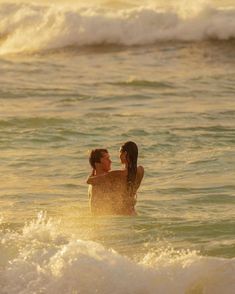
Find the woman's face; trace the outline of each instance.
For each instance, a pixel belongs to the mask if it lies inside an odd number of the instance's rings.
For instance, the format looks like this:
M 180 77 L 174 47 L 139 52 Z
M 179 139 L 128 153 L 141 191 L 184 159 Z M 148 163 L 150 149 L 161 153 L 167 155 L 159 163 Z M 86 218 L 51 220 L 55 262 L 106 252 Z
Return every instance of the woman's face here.
M 120 149 L 120 155 L 119 155 L 121 163 L 123 164 L 127 163 L 127 159 L 126 158 L 127 152 L 126 151 L 122 151 L 122 149 Z

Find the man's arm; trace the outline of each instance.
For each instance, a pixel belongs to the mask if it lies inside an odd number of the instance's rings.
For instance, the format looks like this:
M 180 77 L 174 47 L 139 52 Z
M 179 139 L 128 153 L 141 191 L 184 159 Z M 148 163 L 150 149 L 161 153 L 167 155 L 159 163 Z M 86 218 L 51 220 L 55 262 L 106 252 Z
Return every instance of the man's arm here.
M 95 176 L 96 172 L 97 171 L 93 168 L 90 175 L 87 177 L 87 182 L 86 180 L 87 184 L 91 184 L 88 182 L 89 179 Z
M 114 177 L 119 176 L 121 176 L 123 173 L 123 171 L 119 170 L 114 170 L 116 171 L 111 171 L 101 175 L 90 175 L 87 180 L 87 184 L 94 185 L 104 184 L 108 181 L 111 181 Z

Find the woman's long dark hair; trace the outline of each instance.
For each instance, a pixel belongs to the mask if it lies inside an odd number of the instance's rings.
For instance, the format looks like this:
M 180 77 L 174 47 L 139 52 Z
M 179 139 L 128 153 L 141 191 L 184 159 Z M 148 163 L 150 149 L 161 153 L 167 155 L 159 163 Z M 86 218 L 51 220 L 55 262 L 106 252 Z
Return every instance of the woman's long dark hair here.
M 127 184 L 129 194 L 132 194 L 136 178 L 137 172 L 137 167 L 138 153 L 138 149 L 137 145 L 133 142 L 131 141 L 127 141 L 129 142 L 124 143 L 121 148 L 121 152 L 125 152 L 127 153 L 126 157 L 128 164 Z

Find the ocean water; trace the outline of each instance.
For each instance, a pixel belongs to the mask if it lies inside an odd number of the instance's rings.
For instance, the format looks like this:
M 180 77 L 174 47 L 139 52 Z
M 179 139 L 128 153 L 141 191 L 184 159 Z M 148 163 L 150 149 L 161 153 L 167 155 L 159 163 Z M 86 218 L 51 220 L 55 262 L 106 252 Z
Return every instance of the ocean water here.
M 86 4 L 73 1 L 65 4 L 61 1 L 34 3 L 0 2 L 0 128 L 0 294 L 54 293 L 145 294 L 231 294 L 235 292 L 235 8 L 234 2 L 182 1 L 146 1 L 145 6 L 139 1 L 97 1 Z M 88 157 L 90 149 L 106 147 L 111 155 L 113 169 L 120 168 L 119 147 L 127 140 L 134 140 L 139 146 L 139 163 L 145 167 L 145 176 L 139 191 L 137 205 L 138 217 L 109 216 L 91 217 L 88 204 L 86 179 L 90 171 Z

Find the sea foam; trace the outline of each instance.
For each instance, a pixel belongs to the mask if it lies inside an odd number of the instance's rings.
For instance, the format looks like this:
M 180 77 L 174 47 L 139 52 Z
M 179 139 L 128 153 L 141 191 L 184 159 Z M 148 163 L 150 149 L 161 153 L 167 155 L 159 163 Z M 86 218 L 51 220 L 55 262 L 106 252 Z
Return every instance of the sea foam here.
M 54 50 L 73 46 L 116 45 L 126 46 L 155 44 L 162 41 L 181 41 L 224 40 L 233 39 L 235 36 L 235 8 L 221 9 L 206 5 L 191 5 L 162 9 L 150 6 L 116 10 L 104 8 L 86 7 L 80 7 L 73 6 L 69 7 L 58 5 L 53 5 L 44 6 L 32 4 L 12 4 L 0 4 L 0 53 L 3 54 L 34 51 L 38 52 L 48 50 Z
M 188 251 L 176 251 L 163 249 L 160 254 L 153 251 L 145 253 L 145 257 L 137 261 L 121 255 L 110 248 L 106 248 L 101 244 L 88 240 L 81 240 L 61 233 L 59 222 L 47 218 L 45 214 L 40 214 L 37 219 L 28 224 L 19 232 L 1 231 L 1 254 L 0 279 L 1 293 L 5 294 L 54 293 L 84 293 L 88 294 L 97 293 L 108 294 L 113 293 L 117 294 L 126 293 L 134 294 L 147 293 L 151 294 L 160 293 L 164 294 L 198 293 L 214 294 L 225 293 L 234 293 L 235 281 L 235 259 L 225 259 L 199 256 L 197 253 Z M 8 256 L 8 260 L 3 263 L 3 255 Z

